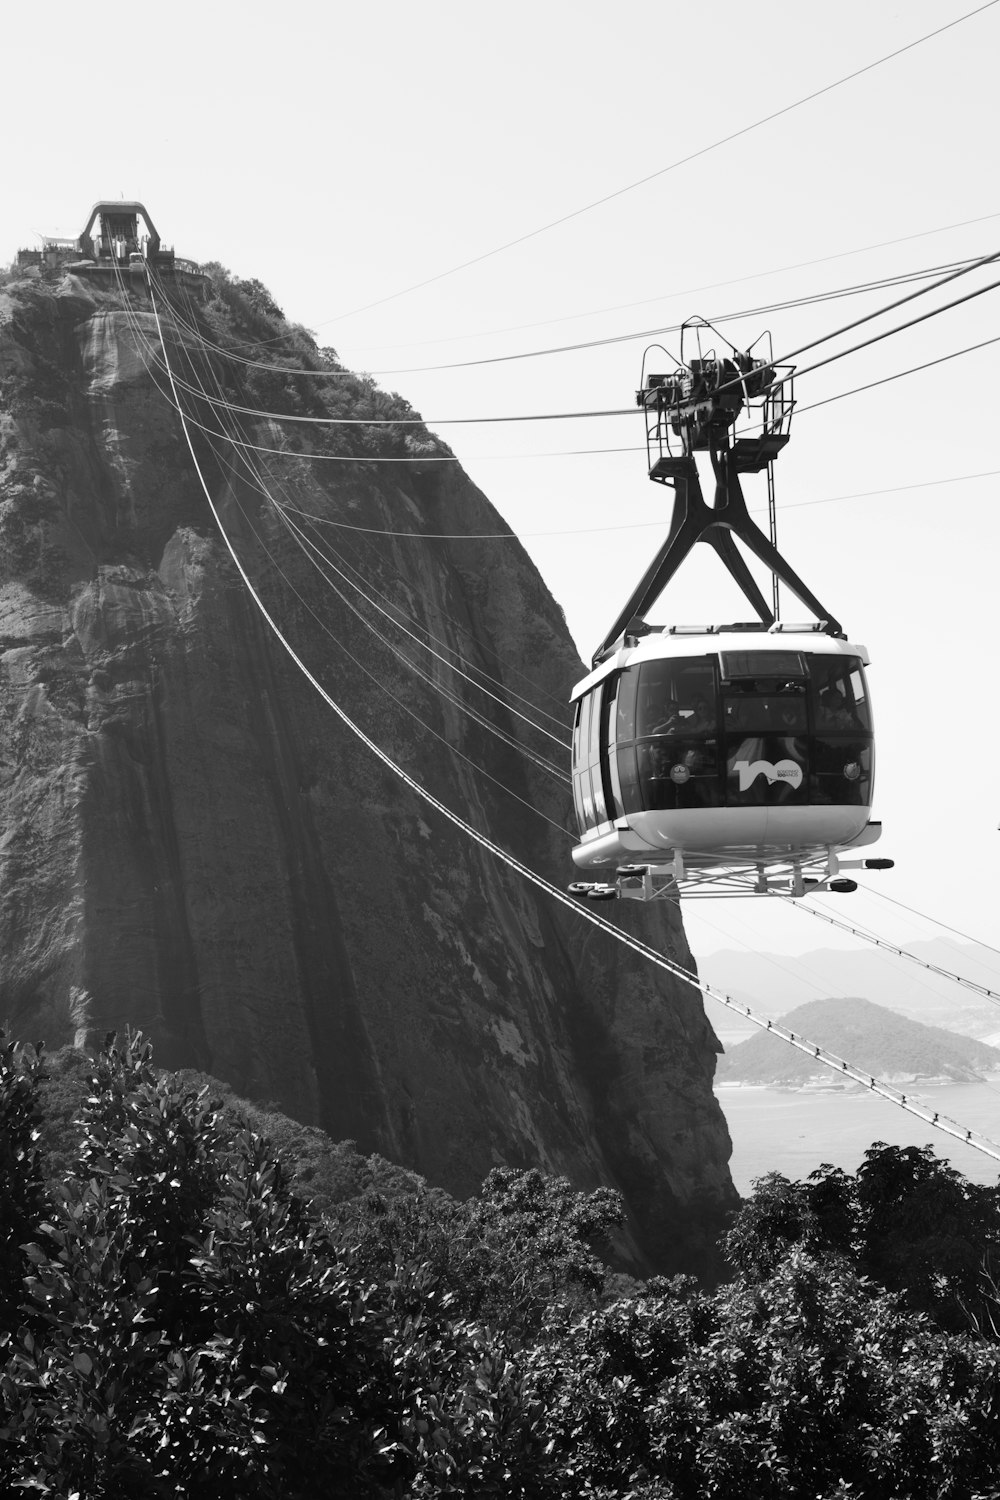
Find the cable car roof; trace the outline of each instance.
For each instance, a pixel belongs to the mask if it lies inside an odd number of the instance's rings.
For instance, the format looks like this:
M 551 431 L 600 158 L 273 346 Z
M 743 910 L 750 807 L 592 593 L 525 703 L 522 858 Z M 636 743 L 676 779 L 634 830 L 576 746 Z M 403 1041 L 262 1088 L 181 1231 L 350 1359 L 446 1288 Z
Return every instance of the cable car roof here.
M 748 651 L 782 653 L 794 651 L 807 655 L 858 657 L 866 667 L 870 659 L 865 647 L 827 634 L 812 624 L 795 625 L 783 623 L 773 627 L 681 626 L 665 627 L 640 637 L 629 637 L 629 642 L 577 684 L 569 697 L 572 703 L 613 672 L 651 660 Z

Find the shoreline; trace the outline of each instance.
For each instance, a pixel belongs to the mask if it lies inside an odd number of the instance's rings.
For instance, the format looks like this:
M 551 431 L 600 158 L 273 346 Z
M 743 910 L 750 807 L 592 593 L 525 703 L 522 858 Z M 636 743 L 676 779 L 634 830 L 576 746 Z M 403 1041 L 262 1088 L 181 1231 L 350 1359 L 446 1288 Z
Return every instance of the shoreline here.
M 712 1084 L 715 1092 L 742 1090 L 747 1091 L 769 1091 L 786 1093 L 834 1094 L 864 1093 L 868 1091 L 865 1085 L 854 1080 L 830 1082 L 815 1076 L 801 1082 L 785 1081 L 751 1081 L 716 1079 Z M 973 1084 L 991 1085 L 1000 1083 L 1000 1071 L 957 1078 L 951 1074 L 928 1075 L 901 1075 L 893 1074 L 875 1075 L 876 1081 L 897 1089 L 905 1088 L 910 1089 L 935 1088 Z

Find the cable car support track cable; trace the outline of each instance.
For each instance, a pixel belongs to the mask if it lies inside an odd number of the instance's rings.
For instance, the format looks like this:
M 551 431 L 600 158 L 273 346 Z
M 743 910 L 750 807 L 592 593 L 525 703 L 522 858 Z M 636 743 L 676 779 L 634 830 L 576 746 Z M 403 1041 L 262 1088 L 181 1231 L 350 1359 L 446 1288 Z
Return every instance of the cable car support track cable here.
M 472 826 L 428 790 L 376 744 L 331 696 L 282 632 L 250 578 L 226 530 L 202 470 L 188 428 L 187 419 L 175 387 L 155 296 L 150 282 L 151 300 L 174 398 L 194 468 L 221 537 L 261 617 L 286 654 L 345 727 L 403 784 L 484 850 L 560 904 L 657 967 L 698 989 L 701 993 L 750 1020 L 754 1024 L 839 1072 L 938 1130 L 1000 1163 L 1000 1145 L 944 1116 L 774 1022 L 769 1021 L 684 969 L 681 965 L 579 904 Z

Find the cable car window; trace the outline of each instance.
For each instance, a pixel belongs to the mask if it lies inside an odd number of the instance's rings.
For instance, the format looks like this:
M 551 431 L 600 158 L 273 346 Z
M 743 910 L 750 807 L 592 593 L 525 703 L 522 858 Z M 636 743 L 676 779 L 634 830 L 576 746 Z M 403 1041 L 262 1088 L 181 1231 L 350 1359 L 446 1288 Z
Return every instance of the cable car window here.
M 579 700 L 573 747 L 573 788 L 575 808 L 581 831 L 594 826 L 595 821 L 590 772 L 587 756 L 593 700 L 593 693 L 587 693 Z
M 623 809 L 626 814 L 642 810 L 643 802 L 639 783 L 635 744 L 627 744 L 618 746 L 616 757 Z
M 608 816 L 604 788 L 601 763 L 601 734 L 602 724 L 606 725 L 606 717 L 603 707 L 603 702 L 610 683 L 605 679 L 591 695 L 590 731 L 587 757 L 593 802 L 593 814 L 596 824 L 606 822 Z
M 584 811 L 582 795 L 582 782 L 580 777 L 573 777 L 573 790 L 574 808 L 576 815 L 578 826 L 581 833 L 586 829 L 587 825 L 584 815 Z
M 644 662 L 639 669 L 635 720 L 636 744 L 633 752 L 641 806 L 645 811 L 719 806 L 723 797 L 719 774 L 719 727 L 715 661 L 711 655 Z M 625 794 L 625 774 L 622 770 L 622 785 Z
M 607 727 L 606 732 L 609 742 L 606 768 L 608 780 L 606 791 L 609 804 L 609 816 L 617 818 L 623 816 L 625 810 L 622 798 L 622 791 L 617 749 L 618 704 L 623 678 L 619 673 L 609 682 L 602 717 Z M 605 764 L 602 758 L 602 769 Z
M 600 755 L 600 739 L 601 717 L 600 705 L 607 686 L 606 681 L 599 685 L 591 696 L 592 709 L 590 721 L 590 728 L 587 752 L 587 759 L 590 765 L 594 766 L 598 763 Z
M 580 771 L 586 763 L 586 748 L 589 743 L 589 733 L 592 695 L 588 692 L 579 700 L 574 749 L 574 756 L 575 768 Z
M 860 660 L 854 657 L 815 657 L 812 664 L 811 689 L 815 731 L 819 733 L 853 733 L 871 731 L 871 721 L 864 675 Z
M 804 734 L 807 729 L 807 707 L 805 683 L 759 678 L 725 684 L 723 688 L 723 720 L 725 731 L 751 731 L 759 733 Z
M 638 671 L 634 669 L 623 673 L 619 681 L 616 699 L 617 706 L 615 740 L 619 743 L 633 740 L 635 731 L 635 707 L 638 682 Z
M 873 754 L 870 737 L 859 740 L 843 735 L 836 736 L 817 736 L 812 743 L 812 766 L 809 801 L 817 805 L 866 805 L 871 803 Z
M 720 653 L 722 675 L 723 679 L 768 677 L 797 677 L 803 680 L 807 674 L 805 662 L 802 653 L 789 651 L 750 651 Z
M 713 734 L 717 726 L 715 674 L 714 662 L 710 656 L 671 658 L 644 662 L 639 669 L 635 721 L 635 736 L 690 734 Z
M 866 679 L 859 661 L 849 675 L 848 682 L 854 710 L 862 727 L 870 731 L 872 727 Z
M 754 658 L 764 670 L 757 677 L 735 678 L 722 683 L 723 726 L 726 763 L 726 805 L 730 807 L 799 804 L 809 801 L 809 703 L 802 659 L 798 653 L 756 653 L 742 654 Z M 776 672 L 777 665 L 794 668 L 793 673 Z

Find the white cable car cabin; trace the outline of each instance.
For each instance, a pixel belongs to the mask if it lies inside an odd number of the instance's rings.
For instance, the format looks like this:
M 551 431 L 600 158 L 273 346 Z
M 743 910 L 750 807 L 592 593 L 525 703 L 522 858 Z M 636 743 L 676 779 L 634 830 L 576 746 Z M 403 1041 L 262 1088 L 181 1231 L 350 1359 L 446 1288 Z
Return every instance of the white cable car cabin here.
M 573 690 L 572 778 L 579 839 L 572 856 L 577 869 L 600 879 L 570 885 L 573 894 L 594 899 L 675 897 L 857 889 L 842 869 L 891 867 L 891 860 L 844 860 L 844 852 L 876 842 L 882 825 L 871 821 L 875 746 L 863 646 L 854 645 L 774 546 L 773 460 L 787 441 L 791 408 L 791 373 L 733 350 L 733 359 L 694 359 L 668 376 L 650 375 L 637 400 L 646 411 L 650 477 L 676 491 L 669 537 L 630 596 L 594 658 L 593 670 Z M 759 621 L 725 626 L 649 627 L 642 617 L 698 541 L 711 544 L 758 614 Z M 762 534 L 747 511 L 738 475 L 767 469 L 772 540 Z M 812 625 L 776 623 L 779 579 L 818 617 Z M 769 607 L 732 538 L 737 537 L 772 571 L 774 609 Z M 694 454 L 709 451 L 716 482 L 714 505 L 704 502 Z M 731 430 L 744 404 L 757 409 L 754 435 L 733 440 Z M 671 436 L 681 438 L 681 454 L 670 452 Z
M 689 878 L 739 869 L 760 889 L 758 866 L 828 863 L 830 853 L 873 843 L 881 830 L 870 822 L 875 751 L 863 647 L 816 632 L 752 633 L 722 629 L 710 634 L 654 633 L 627 642 L 574 689 L 573 788 L 580 838 L 572 857 L 579 870 L 597 874 L 635 865 L 666 866 L 662 874 Z

